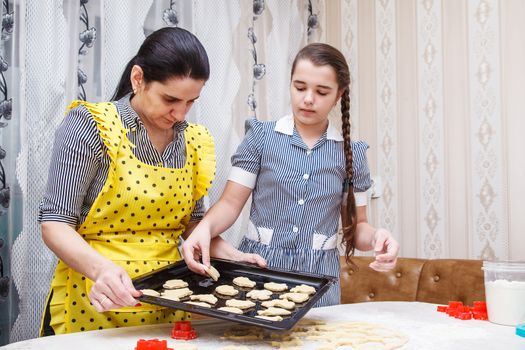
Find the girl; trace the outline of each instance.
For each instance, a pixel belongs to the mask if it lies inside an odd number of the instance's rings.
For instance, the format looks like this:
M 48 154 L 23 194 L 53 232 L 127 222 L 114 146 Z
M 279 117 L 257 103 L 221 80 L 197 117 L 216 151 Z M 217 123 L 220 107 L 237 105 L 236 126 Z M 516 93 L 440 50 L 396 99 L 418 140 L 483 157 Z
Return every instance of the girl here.
M 367 143 L 350 141 L 349 91 L 350 78 L 348 66 L 344 57 L 338 50 L 326 44 L 316 43 L 304 47 L 297 55 L 292 66 L 290 87 L 292 114 L 277 121 L 263 122 L 253 120 L 249 131 L 232 159 L 232 168 L 227 185 L 220 199 L 207 213 L 183 246 L 183 255 L 189 267 L 196 272 L 204 273 L 203 266 L 197 262 L 201 254 L 204 265 L 209 265 L 209 256 L 235 260 L 251 261 L 259 265 L 326 275 L 339 276 L 339 254 L 336 244 L 340 214 L 347 262 L 356 250 L 376 250 L 376 259 L 369 267 L 382 271 L 394 268 L 399 245 L 387 230 L 373 228 L 366 220 L 366 192 L 371 185 L 366 155 Z M 249 228 L 237 250 L 217 236 L 234 223 L 251 194 L 252 200 Z M 340 303 L 340 288 L 338 282 L 320 300 L 317 307 Z M 329 123 L 328 114 L 341 98 L 342 134 Z

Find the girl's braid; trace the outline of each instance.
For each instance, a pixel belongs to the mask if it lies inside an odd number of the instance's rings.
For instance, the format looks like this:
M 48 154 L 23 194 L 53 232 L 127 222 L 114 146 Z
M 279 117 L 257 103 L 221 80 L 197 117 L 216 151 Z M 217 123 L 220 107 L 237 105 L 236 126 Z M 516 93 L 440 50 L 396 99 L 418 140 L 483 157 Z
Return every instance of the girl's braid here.
M 343 200 L 341 210 L 343 238 L 342 241 L 345 246 L 345 255 L 347 263 L 349 263 L 351 257 L 354 253 L 355 247 L 354 236 L 356 229 L 357 222 L 356 217 L 356 211 L 355 200 L 352 181 L 353 177 L 353 169 L 352 165 L 353 161 L 353 155 L 351 143 L 351 132 L 350 115 L 349 111 L 350 107 L 349 86 L 344 91 L 341 100 L 342 127 L 344 142 L 345 168 L 347 176 L 343 188 Z

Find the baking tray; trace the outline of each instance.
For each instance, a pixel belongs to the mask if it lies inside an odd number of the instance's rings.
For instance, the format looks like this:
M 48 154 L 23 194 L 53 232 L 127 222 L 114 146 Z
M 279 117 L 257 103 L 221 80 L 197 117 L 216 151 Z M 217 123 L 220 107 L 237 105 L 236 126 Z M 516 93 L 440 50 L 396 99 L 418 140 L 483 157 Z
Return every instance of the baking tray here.
M 204 315 L 211 317 L 252 325 L 275 330 L 288 330 L 294 326 L 336 281 L 335 277 L 304 273 L 296 273 L 273 268 L 261 268 L 253 265 L 218 259 L 211 259 L 210 263 L 219 271 L 220 277 L 218 281 L 214 281 L 209 277 L 196 274 L 189 269 L 184 261 L 175 263 L 133 279 L 133 283 L 136 289 L 152 289 L 161 292 L 165 281 L 171 279 L 182 279 L 188 283 L 188 287 L 195 294 L 215 294 L 219 299 L 216 305 L 209 308 L 184 303 L 184 299 L 179 302 L 163 298 L 144 295 L 138 298 L 143 302 Z M 286 283 L 290 289 L 298 285 L 303 284 L 314 287 L 317 291 L 306 302 L 297 306 L 289 316 L 283 316 L 283 321 L 271 321 L 255 317 L 258 310 L 264 309 L 261 305 L 261 301 L 252 300 L 257 305 L 243 314 L 235 314 L 216 309 L 225 305 L 227 297 L 220 297 L 213 292 L 217 286 L 227 284 L 232 285 L 240 292 L 233 298 L 242 300 L 246 300 L 246 293 L 252 289 L 264 289 L 263 284 L 268 282 Z M 256 286 L 250 289 L 235 286 L 232 281 L 235 277 L 245 276 L 256 282 Z M 281 293 L 275 292 L 270 299 L 278 298 Z

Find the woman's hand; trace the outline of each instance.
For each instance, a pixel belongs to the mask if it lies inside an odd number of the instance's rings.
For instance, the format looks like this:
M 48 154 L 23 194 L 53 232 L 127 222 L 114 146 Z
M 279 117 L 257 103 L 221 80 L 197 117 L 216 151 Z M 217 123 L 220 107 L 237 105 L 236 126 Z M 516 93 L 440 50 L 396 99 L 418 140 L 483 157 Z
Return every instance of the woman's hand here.
M 387 230 L 383 228 L 378 228 L 375 232 L 373 236 L 373 240 L 372 245 L 374 247 L 375 255 L 375 261 L 369 264 L 371 268 L 377 271 L 387 271 L 392 269 L 395 267 L 399 250 L 399 246 L 398 242 L 394 239 L 391 233 Z
M 211 236 L 210 231 L 206 224 L 201 221 L 184 241 L 181 250 L 184 259 L 189 269 L 202 275 L 207 275 L 203 265 L 210 266 L 210 246 Z M 200 262 L 202 257 L 202 265 Z
M 89 292 L 89 298 L 92 304 L 98 312 L 104 312 L 115 308 L 135 306 L 140 302 L 134 298 L 142 295 L 142 293 L 134 288 L 131 279 L 124 269 L 111 262 L 101 268 L 93 286 Z

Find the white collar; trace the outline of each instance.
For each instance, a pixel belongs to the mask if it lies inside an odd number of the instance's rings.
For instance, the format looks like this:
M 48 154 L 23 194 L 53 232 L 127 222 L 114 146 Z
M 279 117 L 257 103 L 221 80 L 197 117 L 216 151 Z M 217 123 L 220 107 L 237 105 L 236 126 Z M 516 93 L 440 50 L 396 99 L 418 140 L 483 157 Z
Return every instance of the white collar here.
M 294 124 L 294 120 L 292 115 L 287 115 L 276 121 L 275 129 L 273 130 L 287 135 L 293 135 Z M 341 131 L 335 128 L 328 119 L 328 126 L 326 134 L 327 139 L 336 141 L 341 142 L 344 140 Z

